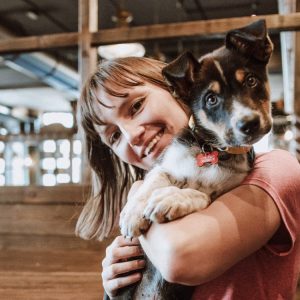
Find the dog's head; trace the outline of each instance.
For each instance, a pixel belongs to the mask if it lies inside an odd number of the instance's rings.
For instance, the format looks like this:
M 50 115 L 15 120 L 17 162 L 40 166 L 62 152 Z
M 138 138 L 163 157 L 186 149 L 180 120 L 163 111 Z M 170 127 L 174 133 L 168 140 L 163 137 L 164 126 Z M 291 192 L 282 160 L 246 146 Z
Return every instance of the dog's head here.
M 197 61 L 191 53 L 186 52 L 168 65 L 163 70 L 163 74 L 175 95 L 185 102 L 191 109 L 196 125 L 213 134 L 220 147 L 250 145 L 257 141 L 270 130 L 272 125 L 269 87 L 266 67 L 273 49 L 273 45 L 267 33 L 265 21 L 261 20 L 239 29 L 233 30 L 227 33 L 224 46 L 202 57 Z

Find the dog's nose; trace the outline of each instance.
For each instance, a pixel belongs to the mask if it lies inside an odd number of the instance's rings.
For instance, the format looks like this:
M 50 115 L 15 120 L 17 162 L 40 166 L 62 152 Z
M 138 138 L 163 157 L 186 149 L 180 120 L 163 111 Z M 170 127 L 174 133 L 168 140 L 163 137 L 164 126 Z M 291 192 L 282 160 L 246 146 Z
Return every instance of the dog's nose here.
M 255 133 L 260 127 L 260 120 L 259 116 L 256 115 L 254 116 L 245 117 L 237 122 L 237 126 L 240 131 L 245 134 L 249 135 Z

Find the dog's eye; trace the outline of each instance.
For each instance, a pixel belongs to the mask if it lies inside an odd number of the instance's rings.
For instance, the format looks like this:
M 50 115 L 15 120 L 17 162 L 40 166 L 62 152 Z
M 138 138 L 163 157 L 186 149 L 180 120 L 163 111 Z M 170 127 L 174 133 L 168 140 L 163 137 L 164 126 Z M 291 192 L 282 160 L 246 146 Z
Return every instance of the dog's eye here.
M 252 88 L 256 86 L 257 85 L 257 81 L 256 77 L 255 77 L 252 75 L 248 75 L 246 78 L 245 84 L 246 82 L 247 87 Z
M 218 99 L 217 95 L 216 95 L 212 93 L 208 93 L 205 98 L 206 105 L 209 107 L 216 106 L 214 105 L 218 104 Z

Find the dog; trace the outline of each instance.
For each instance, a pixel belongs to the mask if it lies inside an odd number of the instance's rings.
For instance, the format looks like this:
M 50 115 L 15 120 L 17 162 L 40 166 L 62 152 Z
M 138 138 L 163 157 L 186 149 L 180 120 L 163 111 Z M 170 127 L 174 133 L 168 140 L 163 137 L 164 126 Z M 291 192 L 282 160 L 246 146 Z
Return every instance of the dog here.
M 189 52 L 184 53 L 164 68 L 162 72 L 174 95 L 190 107 L 191 114 L 189 125 L 180 132 L 159 158 L 152 169 L 148 172 L 140 188 L 128 201 L 120 215 L 120 227 L 122 235 L 128 237 L 137 237 L 148 230 L 152 222 L 160 223 L 174 220 L 206 207 L 219 196 L 239 185 L 251 170 L 255 158 L 253 145 L 271 130 L 272 124 L 269 86 L 267 75 L 267 65 L 273 49 L 273 45 L 267 33 L 265 21 L 259 20 L 245 27 L 229 31 L 226 35 L 224 46 L 202 57 L 198 60 Z M 177 299 L 190 299 L 192 290 L 187 287 L 167 283 L 149 261 L 139 287 L 121 295 L 115 299 L 155 299 Z

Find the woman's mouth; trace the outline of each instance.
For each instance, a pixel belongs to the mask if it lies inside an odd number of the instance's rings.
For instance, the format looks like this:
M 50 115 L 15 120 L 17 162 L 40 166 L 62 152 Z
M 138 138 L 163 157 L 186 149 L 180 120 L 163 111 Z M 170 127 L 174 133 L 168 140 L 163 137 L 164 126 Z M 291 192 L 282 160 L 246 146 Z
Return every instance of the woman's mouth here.
M 162 136 L 164 132 L 163 128 L 162 130 L 160 130 L 156 136 L 151 140 L 145 149 L 143 154 L 141 155 L 144 157 L 148 156 L 154 149 L 157 143 L 158 143 Z

